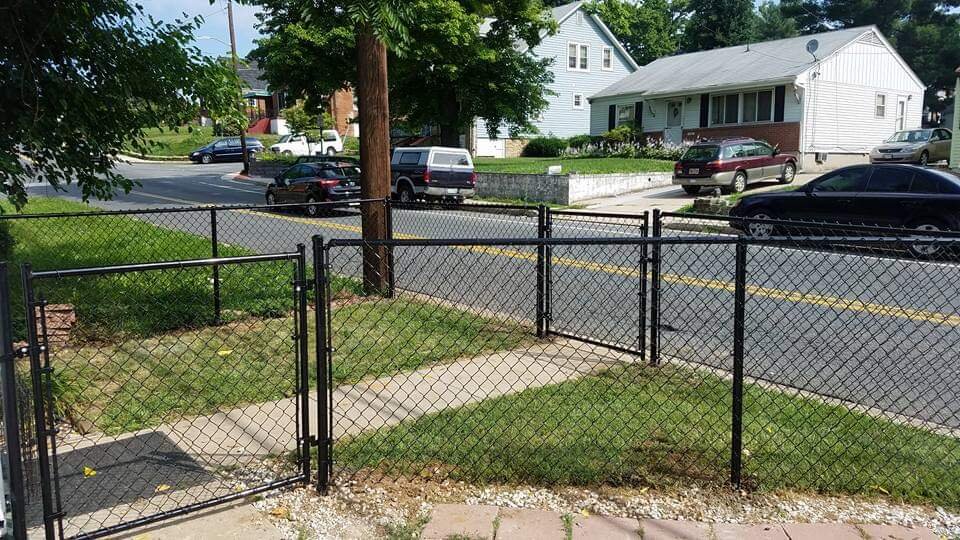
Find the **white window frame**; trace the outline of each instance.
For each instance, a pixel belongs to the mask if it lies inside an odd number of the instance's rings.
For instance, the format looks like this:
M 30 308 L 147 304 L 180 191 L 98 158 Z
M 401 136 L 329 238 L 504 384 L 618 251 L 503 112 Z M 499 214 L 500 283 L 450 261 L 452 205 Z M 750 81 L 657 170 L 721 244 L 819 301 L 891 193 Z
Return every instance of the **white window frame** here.
M 734 93 L 726 93 L 710 94 L 710 103 L 709 112 L 710 126 L 727 126 L 742 124 L 742 102 L 743 98 L 742 93 Z M 737 96 L 738 106 L 737 118 L 732 122 L 728 122 L 725 120 L 726 116 L 726 112 L 725 108 L 727 99 L 730 96 Z M 723 98 L 724 109 L 723 112 L 723 118 L 721 122 L 714 122 L 714 98 Z
M 772 88 L 761 88 L 757 89 L 752 89 L 748 91 L 741 92 L 740 97 L 740 102 L 738 118 L 738 123 L 748 125 L 772 123 L 773 122 L 775 107 L 775 90 Z M 769 116 L 767 120 L 759 120 L 745 121 L 745 96 L 748 94 L 756 94 L 757 98 L 755 104 L 755 112 L 759 112 L 759 94 L 762 92 L 770 92 L 771 96 Z
M 877 93 L 875 96 L 875 118 L 886 118 L 887 99 L 887 95 L 883 93 Z
M 623 105 L 617 105 L 616 112 L 616 118 L 615 127 L 628 123 L 634 123 L 636 114 L 635 109 L 635 104 L 625 104 Z M 627 119 L 621 120 L 621 112 L 629 109 L 630 111 L 629 117 Z
M 601 57 L 600 66 L 603 71 L 613 71 L 613 51 L 611 47 L 607 46 L 601 46 Z
M 573 93 L 573 100 L 572 105 L 575 110 L 584 110 L 584 97 L 582 93 Z M 578 103 L 578 97 L 579 99 L 579 106 Z
M 590 72 L 589 65 L 590 65 L 589 58 L 590 45 L 587 43 L 568 41 L 567 44 L 567 71 Z M 577 56 L 576 67 L 570 67 L 569 62 L 570 57 L 569 50 L 571 46 L 576 46 Z M 582 67 L 580 66 L 586 61 L 586 67 Z

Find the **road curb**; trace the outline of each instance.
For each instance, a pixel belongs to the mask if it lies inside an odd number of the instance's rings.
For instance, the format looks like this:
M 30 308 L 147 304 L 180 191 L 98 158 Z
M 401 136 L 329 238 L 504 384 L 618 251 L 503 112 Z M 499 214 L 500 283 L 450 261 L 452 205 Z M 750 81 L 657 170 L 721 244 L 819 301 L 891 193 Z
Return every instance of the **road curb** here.
M 272 183 L 272 179 L 261 177 L 245 175 L 238 173 L 228 173 L 221 176 L 221 180 L 230 180 L 250 183 L 258 185 L 266 186 Z

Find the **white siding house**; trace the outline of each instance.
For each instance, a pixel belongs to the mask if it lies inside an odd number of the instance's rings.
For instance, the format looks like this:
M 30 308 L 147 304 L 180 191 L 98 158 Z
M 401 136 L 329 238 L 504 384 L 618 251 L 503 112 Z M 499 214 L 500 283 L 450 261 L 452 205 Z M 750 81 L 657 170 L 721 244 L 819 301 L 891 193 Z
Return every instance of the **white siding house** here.
M 591 97 L 591 133 L 599 134 L 623 122 L 634 121 L 650 138 L 662 138 L 666 143 L 678 144 L 704 137 L 748 136 L 779 144 L 782 150 L 801 153 L 801 166 L 811 168 L 825 163 L 832 166 L 866 159 L 868 151 L 898 129 L 917 128 L 921 123 L 924 85 L 876 28 L 868 26 L 661 58 Z M 806 48 L 815 40 L 816 46 L 812 55 Z
M 590 114 L 589 97 L 637 70 L 638 66 L 599 18 L 586 12 L 583 8 L 584 1 L 578 1 L 551 9 L 551 16 L 557 21 L 558 29 L 554 35 L 545 35 L 540 43 L 531 50 L 522 45 L 521 50 L 537 57 L 550 59 L 554 81 L 547 86 L 545 98 L 550 102 L 548 108 L 533 122 L 539 134 L 566 137 L 588 133 L 590 129 Z M 523 145 L 520 141 L 508 139 L 509 135 L 502 127 L 492 139 L 485 123 L 478 120 L 475 127 L 476 140 L 475 145 L 477 155 L 500 157 L 516 154 Z

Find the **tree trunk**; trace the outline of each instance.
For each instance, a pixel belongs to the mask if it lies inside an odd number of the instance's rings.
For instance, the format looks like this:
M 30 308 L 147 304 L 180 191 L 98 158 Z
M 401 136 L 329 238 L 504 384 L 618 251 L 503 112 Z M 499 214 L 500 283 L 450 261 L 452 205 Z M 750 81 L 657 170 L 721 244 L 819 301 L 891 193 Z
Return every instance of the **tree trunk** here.
M 447 90 L 442 97 L 439 126 L 440 124 L 440 129 L 441 145 L 448 147 L 460 147 L 459 119 L 460 105 L 455 93 L 451 90 Z
M 390 165 L 389 116 L 387 74 L 387 54 L 385 44 L 378 40 L 369 27 L 359 28 L 357 36 L 358 76 L 357 84 L 360 133 L 361 194 L 363 199 L 385 199 L 390 196 Z M 389 267 L 386 247 L 378 246 L 363 246 L 363 283 L 365 292 L 369 294 L 387 294 L 389 286 Z M 362 236 L 365 241 L 387 239 L 387 218 L 385 205 L 379 201 L 361 204 Z

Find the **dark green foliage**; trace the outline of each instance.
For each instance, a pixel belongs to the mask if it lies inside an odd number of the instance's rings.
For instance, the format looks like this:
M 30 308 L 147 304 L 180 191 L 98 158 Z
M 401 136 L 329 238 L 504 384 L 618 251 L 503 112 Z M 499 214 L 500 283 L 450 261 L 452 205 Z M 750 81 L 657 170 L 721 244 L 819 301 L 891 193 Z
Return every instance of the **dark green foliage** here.
M 559 157 L 567 147 L 567 140 L 551 136 L 537 137 L 529 140 L 522 152 L 522 157 Z
M 571 137 L 567 140 L 567 147 L 574 149 L 580 149 L 590 144 L 594 144 L 600 140 L 601 138 L 586 134 L 578 135 Z

